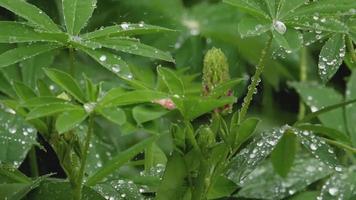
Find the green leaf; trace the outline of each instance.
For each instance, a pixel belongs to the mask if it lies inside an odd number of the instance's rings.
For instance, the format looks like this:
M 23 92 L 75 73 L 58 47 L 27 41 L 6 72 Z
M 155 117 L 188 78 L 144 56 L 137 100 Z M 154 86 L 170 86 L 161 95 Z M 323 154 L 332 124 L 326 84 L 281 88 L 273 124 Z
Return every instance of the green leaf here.
M 346 106 L 345 112 L 348 129 L 350 133 L 350 137 L 353 145 L 356 146 L 356 123 L 354 123 L 356 119 L 356 106 L 355 104 L 351 104 Z M 354 99 L 356 99 L 356 70 L 353 70 L 350 78 L 347 84 L 347 87 L 345 97 L 347 101 Z
M 234 103 L 237 99 L 234 97 L 226 97 L 219 99 L 204 97 L 206 98 L 196 97 L 179 97 L 173 96 L 173 100 L 179 110 L 186 119 L 191 120 L 196 118 L 217 108 L 225 106 L 225 105 Z
M 126 123 L 126 117 L 125 113 L 122 109 L 118 108 L 104 108 L 100 110 L 99 109 L 99 113 L 104 117 L 110 121 L 115 123 L 119 125 L 124 125 L 122 124 Z
M 62 88 L 77 100 L 82 103 L 86 102 L 86 98 L 84 94 L 79 85 L 73 77 L 66 73 L 55 69 L 45 69 L 45 72 L 48 77 Z
M 296 9 L 304 5 L 305 1 L 306 0 L 291 0 L 293 1 L 287 0 L 280 0 L 280 7 L 277 13 L 277 16 L 281 19 L 282 19 L 286 16 L 292 12 Z
M 254 140 L 243 149 L 231 160 L 230 166 L 227 172 L 228 178 L 237 184 L 244 180 L 257 166 L 261 162 L 271 153 L 282 137 L 284 133 L 288 127 L 282 127 L 282 128 L 270 130 L 271 131 L 266 131 L 254 138 Z
M 302 43 L 301 36 L 301 35 L 298 31 L 291 29 L 292 30 L 287 30 L 285 34 L 283 35 L 274 30 L 272 31 L 274 40 L 276 41 L 278 46 L 282 47 L 287 53 L 291 53 L 291 51 L 294 51 L 300 48 Z
M 312 131 L 315 133 L 335 140 L 338 141 L 348 144 L 352 143 L 351 142 L 350 138 L 345 134 L 341 132 L 338 130 L 332 128 L 326 127 L 320 124 L 300 124 L 295 127 L 301 130 Z
M 178 76 L 178 75 L 168 68 L 160 67 L 161 66 L 157 67 L 157 71 L 159 76 L 163 81 L 169 90 L 171 94 L 184 95 L 185 91 L 184 85 L 182 81 Z
M 63 112 L 68 111 L 82 109 L 80 108 L 82 107 L 73 105 L 66 103 L 54 103 L 52 104 L 47 104 L 43 106 L 37 107 L 31 110 L 28 114 L 26 118 L 27 120 L 39 118 L 53 115 Z
M 133 77 L 130 69 L 126 62 L 120 57 L 107 51 L 103 50 L 93 50 L 89 48 L 85 47 L 82 47 L 78 46 L 78 50 L 79 49 L 83 51 L 95 60 L 101 65 L 121 78 L 125 80 L 129 80 L 130 81 Z
M 104 47 L 109 48 L 127 53 L 132 54 L 143 56 L 151 58 L 159 59 L 171 62 L 175 62 L 171 55 L 167 52 L 164 52 L 156 48 L 143 44 L 136 40 L 130 38 L 120 37 L 116 37 L 114 38 L 101 38 L 97 40 L 93 41 Z
M 136 106 L 132 109 L 132 113 L 133 117 L 138 124 L 140 124 L 153 120 L 157 119 L 163 116 L 169 112 L 168 110 L 164 109 L 160 106 L 159 106 L 139 105 L 137 106 Z
M 113 181 L 108 181 L 98 184 L 94 187 L 95 190 L 103 196 L 105 197 L 109 197 L 113 199 L 123 199 L 134 200 L 143 199 L 143 196 L 141 195 L 140 188 L 131 181 L 121 180 L 111 180 Z
M 333 149 L 321 138 L 317 136 L 315 136 L 313 132 L 309 131 L 303 131 L 295 129 L 293 131 L 297 136 L 306 149 L 315 157 L 326 164 L 330 167 L 334 167 L 333 168 L 338 171 L 339 167 L 339 163 L 337 159 Z
M 330 79 L 332 78 L 339 68 L 342 63 L 343 59 L 345 56 L 345 42 L 344 35 L 342 34 L 335 34 L 325 43 L 320 53 L 319 58 L 318 69 L 319 67 L 319 74 L 323 82 L 325 83 Z
M 0 55 L 0 68 L 15 64 L 19 62 L 41 54 L 58 48 L 61 46 L 53 44 L 48 44 L 34 43 L 36 44 L 32 44 L 25 46 L 18 47 L 5 52 Z
M 317 191 L 307 191 L 300 193 L 292 197 L 291 200 L 313 200 L 317 199 L 318 193 Z
M 1 165 L 0 166 L 0 184 L 9 183 L 22 183 L 26 184 L 31 183 L 31 179 L 29 178 L 17 169 L 12 167 L 13 166 Z
M 42 42 L 46 41 L 51 42 L 59 42 L 66 41 L 67 37 L 65 34 L 61 33 L 51 33 L 35 31 L 34 28 L 24 23 L 9 21 L 0 21 L 0 27 L 2 27 L 0 30 L 0 43 L 13 43 L 34 42 Z
M 185 181 L 186 178 L 188 174 L 187 173 L 187 168 L 184 161 L 183 157 L 182 157 L 176 153 L 174 153 L 168 160 L 163 178 L 163 179 L 159 188 L 156 195 L 156 200 L 164 200 L 168 199 L 173 200 L 181 200 L 184 195 L 186 190 Z
M 237 187 L 236 184 L 231 181 L 225 177 L 223 176 L 219 176 L 216 181 L 214 181 L 208 192 L 208 199 L 216 199 L 225 197 L 229 196 L 235 191 Z
M 45 30 L 55 32 L 60 32 L 60 30 L 56 24 L 41 10 L 33 5 L 23 0 L 0 0 L 0 6 L 5 8 L 13 12 L 19 16 L 25 19 L 34 25 Z
M 114 157 L 109 161 L 106 164 L 106 165 L 101 168 L 95 173 L 91 176 L 89 178 L 87 182 L 87 185 L 92 186 L 96 184 L 118 169 L 130 160 L 144 149 L 149 145 L 153 143 L 157 138 L 155 136 L 151 136 L 153 137 L 148 138 L 121 152 Z
M 283 199 L 294 194 L 299 191 L 303 190 L 309 185 L 329 175 L 332 171 L 326 165 L 315 159 L 310 158 L 306 157 L 298 157 L 295 162 L 295 163 L 290 172 L 286 178 L 284 178 L 279 175 L 275 173 L 270 163 L 267 163 L 259 167 L 253 172 L 250 175 L 246 181 L 242 183 L 242 188 L 236 196 L 240 197 L 256 199 L 279 200 Z
M 0 72 L 0 91 L 5 94 L 9 96 L 10 97 L 16 98 L 16 94 L 14 90 L 13 91 L 13 87 L 8 79 L 8 78 L 5 77 L 3 73 Z
M 52 65 L 55 58 L 56 54 L 53 50 L 49 52 L 45 53 L 26 60 L 20 63 L 21 67 L 22 82 L 28 86 L 32 88 L 36 88 L 36 82 L 40 79 L 44 78 L 45 76 L 43 69 L 44 68 Z
M 13 83 L 13 86 L 16 93 L 19 98 L 23 101 L 25 101 L 32 98 L 36 97 L 36 95 L 34 91 L 30 88 L 24 84 L 20 82 L 17 82 L 17 81 Z
M 88 39 L 92 39 L 102 37 L 126 36 L 139 35 L 157 33 L 171 31 L 173 30 L 161 27 L 143 24 L 132 24 L 124 23 L 120 25 L 109 26 L 83 35 L 83 38 Z
M 72 129 L 78 125 L 83 121 L 85 120 L 88 115 L 85 111 L 84 109 L 76 109 L 74 110 L 66 111 L 59 115 L 56 121 L 56 129 L 60 134 L 68 131 Z
M 276 172 L 281 176 L 286 178 L 291 169 L 293 165 L 296 152 L 297 144 L 296 136 L 292 133 L 288 132 L 286 132 L 279 143 L 278 143 L 276 147 L 273 151 L 271 155 L 273 167 Z
M 344 169 L 346 170 L 342 173 L 338 173 L 332 176 L 323 186 L 320 193 L 319 198 L 325 200 L 332 200 L 336 199 L 349 200 L 353 199 L 354 195 L 356 195 L 356 189 L 355 191 L 356 183 L 355 184 L 356 176 L 356 172 L 354 168 L 350 167 L 349 169 Z
M 63 14 L 67 30 L 71 35 L 75 35 L 79 34 L 82 28 L 86 26 L 87 22 L 92 15 L 93 12 L 96 7 L 97 0 L 62 0 L 62 2 Z
M 38 90 L 39 95 L 42 96 L 48 96 L 46 97 L 54 96 L 50 88 L 43 80 L 39 79 L 36 82 L 36 86 Z
M 0 133 L 1 131 L 0 140 L 0 157 L 1 163 L 8 164 L 16 168 L 19 167 L 22 162 L 25 158 L 27 153 L 32 147 L 33 145 L 37 144 L 36 140 L 37 134 L 36 130 L 25 121 L 22 117 L 6 112 L 1 109 L 0 112 Z
M 249 17 L 244 17 L 241 21 L 238 26 L 238 30 L 242 38 L 247 37 L 258 36 L 272 29 L 272 25 L 270 21 L 264 21 L 255 19 L 257 18 Z
M 257 126 L 260 121 L 259 119 L 255 118 L 249 118 L 245 120 L 238 126 L 238 127 L 236 131 L 235 142 L 235 147 L 238 147 L 245 142 L 250 138 L 251 138 L 255 131 Z
M 356 6 L 356 2 L 351 0 L 339 0 L 337 4 L 335 4 L 335 1 L 331 0 L 324 0 L 322 1 L 314 1 L 309 4 L 301 6 L 300 7 L 296 9 L 288 15 L 288 18 L 292 18 L 298 16 L 313 16 L 317 13 L 319 14 L 317 15 L 322 15 L 326 16 L 331 15 L 329 16 L 341 15 L 349 13 L 350 9 L 351 8 L 355 8 Z
M 235 87 L 244 81 L 246 79 L 239 78 L 237 79 L 232 79 L 223 83 L 220 84 L 216 86 L 213 90 L 210 95 L 212 97 L 219 98 L 219 97 L 227 95 L 227 91 L 232 90 L 230 91 L 234 91 Z
M 331 88 L 328 88 L 317 84 L 311 83 L 298 83 L 294 82 L 289 85 L 295 88 L 304 101 L 310 108 L 313 113 L 315 113 L 319 110 L 332 105 L 337 104 L 342 102 L 343 98 L 338 92 Z M 345 127 L 343 113 L 342 108 L 338 108 L 328 112 L 318 115 L 319 120 L 323 123 L 324 126 L 336 129 L 342 132 L 345 132 Z
M 62 99 L 54 97 L 37 97 L 26 100 L 22 105 L 24 105 L 23 106 L 32 108 L 35 107 L 39 107 L 44 106 L 50 104 L 54 104 L 63 103 L 68 102 Z
M 141 103 L 150 102 L 154 100 L 166 98 L 168 95 L 164 93 L 160 92 L 153 91 L 147 90 L 138 90 L 126 92 L 116 91 L 118 90 L 113 89 L 106 94 L 99 103 L 100 106 L 105 107 L 112 107 L 128 105 Z
M 261 4 L 262 1 L 248 0 L 223 0 L 223 2 L 239 8 L 252 16 L 256 16 L 257 17 L 266 19 L 270 19 L 270 18 L 267 13 L 262 10 L 259 4 Z
M 43 181 L 40 185 L 35 191 L 31 193 L 31 197 L 30 200 L 49 200 L 47 199 L 56 200 L 73 199 L 73 191 L 69 182 L 65 182 L 60 180 L 56 180 L 48 181 L 50 180 L 46 181 Z M 82 200 L 104 200 L 106 199 L 92 189 L 86 186 L 83 186 L 82 195 Z

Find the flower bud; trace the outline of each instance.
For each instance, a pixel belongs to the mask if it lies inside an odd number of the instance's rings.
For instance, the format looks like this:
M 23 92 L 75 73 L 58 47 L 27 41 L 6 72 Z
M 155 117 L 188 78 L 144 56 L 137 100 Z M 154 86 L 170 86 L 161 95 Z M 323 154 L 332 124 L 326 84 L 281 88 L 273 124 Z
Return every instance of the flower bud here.
M 223 52 L 219 49 L 218 49 L 214 47 L 213 48 L 209 50 L 206 54 L 204 59 L 203 76 L 203 94 L 207 96 L 208 95 L 209 95 L 216 86 L 229 80 L 230 80 L 229 69 L 229 67 L 227 59 Z

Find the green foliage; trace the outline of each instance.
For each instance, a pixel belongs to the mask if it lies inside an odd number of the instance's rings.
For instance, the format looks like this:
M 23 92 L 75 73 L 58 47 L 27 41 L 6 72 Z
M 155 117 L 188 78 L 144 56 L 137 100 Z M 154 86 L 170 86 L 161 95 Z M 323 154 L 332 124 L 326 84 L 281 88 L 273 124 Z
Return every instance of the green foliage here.
M 317 1 L 305 0 L 168 0 L 118 0 L 108 1 L 86 0 L 0 0 L 0 143 L 0 199 L 34 199 L 113 200 L 118 199 L 199 200 L 222 199 L 336 199 L 351 200 L 356 198 L 355 172 L 356 135 L 355 131 L 356 75 L 355 69 L 356 57 L 355 44 L 356 40 L 355 15 L 356 4 L 354 0 L 321 0 Z

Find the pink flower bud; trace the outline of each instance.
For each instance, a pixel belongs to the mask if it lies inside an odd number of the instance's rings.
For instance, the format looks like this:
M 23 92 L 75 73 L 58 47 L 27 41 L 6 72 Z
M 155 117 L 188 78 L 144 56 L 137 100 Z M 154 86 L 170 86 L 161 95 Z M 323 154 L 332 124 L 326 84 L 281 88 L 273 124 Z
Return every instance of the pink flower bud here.
M 152 101 L 154 103 L 156 103 L 169 110 L 172 110 L 176 108 L 176 106 L 174 102 L 169 98 L 163 98 L 165 99 L 160 99 Z

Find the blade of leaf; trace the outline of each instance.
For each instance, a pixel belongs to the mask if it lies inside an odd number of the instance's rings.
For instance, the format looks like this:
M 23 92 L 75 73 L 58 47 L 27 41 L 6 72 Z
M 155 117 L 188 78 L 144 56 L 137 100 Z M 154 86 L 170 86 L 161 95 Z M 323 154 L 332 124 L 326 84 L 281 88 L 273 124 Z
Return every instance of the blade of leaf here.
M 92 15 L 93 12 L 96 7 L 97 0 L 62 0 L 62 2 L 63 14 L 67 30 L 71 35 L 75 35 L 79 34 L 82 28 L 86 26 L 87 22 Z
M 81 89 L 79 85 L 73 77 L 66 73 L 55 69 L 45 69 L 45 72 L 48 77 L 62 88 L 77 100 L 82 103 L 86 102 L 86 97 Z
M 142 24 L 130 24 L 124 23 L 120 25 L 109 26 L 102 29 L 97 30 L 83 35 L 83 38 L 87 39 L 91 39 L 110 36 L 110 37 L 119 36 L 126 36 L 139 35 L 156 33 L 165 32 L 169 32 L 173 31 L 173 30 L 157 26 Z
M 35 31 L 34 28 L 24 23 L 9 21 L 0 21 L 0 27 L 2 27 L 0 30 L 0 43 L 13 43 L 34 42 L 41 42 L 45 41 L 52 42 L 60 42 L 58 41 L 64 42 L 67 40 L 67 36 L 63 33 L 51 33 Z
M 122 166 L 136 155 L 139 153 L 149 145 L 153 143 L 157 138 L 158 137 L 153 136 L 149 138 L 148 138 L 137 144 L 121 152 L 112 159 L 112 160 L 108 161 L 106 165 L 100 169 L 90 177 L 89 178 L 86 184 L 90 186 L 92 186 L 96 184 L 100 181 L 104 179 L 109 175 Z
M 345 56 L 345 42 L 344 35 L 342 34 L 335 34 L 325 43 L 320 53 L 319 58 L 318 68 L 319 70 L 319 75 L 324 83 L 325 83 L 331 78 L 332 78 L 339 68 L 342 63 L 343 59 Z
M 126 115 L 124 111 L 122 109 L 118 108 L 102 108 L 104 109 L 100 109 L 99 111 L 101 115 L 110 121 L 115 123 L 119 125 L 123 125 L 126 121 Z
M 166 52 L 164 52 L 154 47 L 143 44 L 138 41 L 135 41 L 131 39 L 125 38 L 120 38 L 116 37 L 114 38 L 103 38 L 93 41 L 104 47 L 109 48 L 127 53 L 132 54 L 143 56 L 151 58 L 159 59 L 171 62 L 174 62 L 174 60 L 170 54 Z
M 169 90 L 171 94 L 182 95 L 184 95 L 185 91 L 184 85 L 182 81 L 177 74 L 172 71 L 172 70 L 162 67 L 158 66 L 160 67 L 157 67 L 157 71 L 160 77 L 163 81 Z
M 63 112 L 68 111 L 82 109 L 80 108 L 82 107 L 73 105 L 66 103 L 52 103 L 54 104 L 50 104 L 39 107 L 37 107 L 32 110 L 28 114 L 26 118 L 27 120 L 39 118 L 52 115 Z
M 350 104 L 346 106 L 345 112 L 347 123 L 348 129 L 350 133 L 350 137 L 353 145 L 356 146 L 356 122 L 355 124 L 356 116 L 356 105 L 354 104 Z M 353 69 L 352 74 L 347 84 L 347 87 L 345 96 L 347 101 L 353 100 L 351 99 L 356 99 L 356 71 L 354 70 Z
M 36 95 L 34 91 L 30 88 L 24 84 L 20 82 L 15 81 L 13 84 L 14 89 L 18 97 L 23 101 L 25 101 L 32 98 L 36 97 Z
M 52 50 L 56 49 L 60 47 L 59 45 L 51 44 L 42 44 L 38 43 L 38 44 L 35 43 L 30 45 L 18 47 L 5 52 L 1 54 L 0 55 L 0 68 L 15 64 L 19 62 L 35 56 Z
M 41 10 L 35 6 L 23 0 L 0 0 L 0 6 L 5 8 L 13 12 L 23 18 L 27 20 L 36 26 L 42 28 L 42 29 L 54 32 L 60 32 L 60 30 L 56 24 Z
M 270 19 L 270 17 L 262 10 L 261 9 L 255 2 L 247 0 L 223 0 L 223 2 L 239 8 L 244 11 L 253 16 L 255 16 L 266 19 Z
M 72 129 L 76 126 L 80 124 L 81 122 L 85 120 L 88 115 L 88 113 L 83 109 L 76 109 L 74 110 L 66 111 L 59 115 L 56 121 L 56 129 L 60 134 L 68 131 Z

